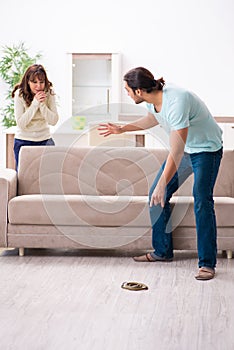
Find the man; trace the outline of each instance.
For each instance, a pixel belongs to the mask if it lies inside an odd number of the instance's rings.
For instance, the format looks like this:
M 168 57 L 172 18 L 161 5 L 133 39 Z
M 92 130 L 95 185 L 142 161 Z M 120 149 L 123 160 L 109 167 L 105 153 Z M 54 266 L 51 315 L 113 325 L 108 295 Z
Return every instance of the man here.
M 194 204 L 194 210 L 196 221 L 199 271 L 195 278 L 199 280 L 207 280 L 213 278 L 215 274 L 217 248 L 216 225 L 213 196 L 213 190 L 217 176 L 222 156 L 222 132 L 203 101 L 192 92 L 173 86 L 166 86 L 163 78 L 156 80 L 151 72 L 142 67 L 131 69 L 124 77 L 125 87 L 130 97 L 137 103 L 146 102 L 148 112 L 147 116 L 141 118 L 132 124 L 128 124 L 121 126 L 110 123 L 100 125 L 99 129 L 101 135 L 119 134 L 124 132 L 148 129 L 159 124 L 168 132 L 170 139 L 170 149 L 169 154 L 156 177 L 149 194 L 149 202 L 152 227 L 152 244 L 155 251 L 138 257 L 134 257 L 135 261 L 143 262 L 172 261 L 173 257 L 172 232 L 168 232 L 167 226 L 170 216 L 170 199 L 172 195 L 191 173 L 194 173 L 194 184 L 193 188 Z

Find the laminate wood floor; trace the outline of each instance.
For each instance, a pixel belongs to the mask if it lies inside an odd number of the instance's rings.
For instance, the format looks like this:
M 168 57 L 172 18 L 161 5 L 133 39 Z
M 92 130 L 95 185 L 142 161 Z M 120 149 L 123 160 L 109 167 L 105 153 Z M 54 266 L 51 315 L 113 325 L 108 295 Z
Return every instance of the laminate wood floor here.
M 219 254 L 216 277 L 209 281 L 198 281 L 193 277 L 197 270 L 197 259 L 196 252 L 175 252 L 175 260 L 171 263 L 136 263 L 131 258 L 134 252 L 100 251 L 68 251 L 28 249 L 24 257 L 17 256 L 19 250 L 3 251 L 0 256 L 0 349 L 11 350 L 148 350 L 234 350 L 234 259 L 226 259 Z M 130 291 L 122 289 L 121 284 L 125 281 L 134 281 L 146 283 L 150 288 L 146 291 Z

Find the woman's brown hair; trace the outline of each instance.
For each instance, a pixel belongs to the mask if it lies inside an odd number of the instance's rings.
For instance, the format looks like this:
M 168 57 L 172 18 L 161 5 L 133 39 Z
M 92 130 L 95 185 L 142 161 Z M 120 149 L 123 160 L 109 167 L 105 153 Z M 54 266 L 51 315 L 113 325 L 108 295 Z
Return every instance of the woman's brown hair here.
M 43 66 L 39 64 L 36 64 L 29 66 L 25 72 L 20 83 L 16 84 L 12 92 L 12 98 L 14 98 L 16 89 L 19 89 L 19 95 L 22 96 L 28 107 L 31 103 L 34 97 L 32 93 L 29 85 L 29 81 L 33 81 L 36 78 L 45 81 L 45 92 L 49 92 L 52 93 L 52 83 L 48 80 L 46 72 Z
M 153 75 L 150 71 L 145 68 L 141 67 L 138 67 L 131 70 L 124 75 L 124 81 L 126 81 L 128 85 L 134 92 L 135 94 L 135 90 L 140 89 L 144 90 L 148 93 L 152 92 L 154 90 L 162 90 L 165 83 L 164 79 L 162 78 L 155 80 Z

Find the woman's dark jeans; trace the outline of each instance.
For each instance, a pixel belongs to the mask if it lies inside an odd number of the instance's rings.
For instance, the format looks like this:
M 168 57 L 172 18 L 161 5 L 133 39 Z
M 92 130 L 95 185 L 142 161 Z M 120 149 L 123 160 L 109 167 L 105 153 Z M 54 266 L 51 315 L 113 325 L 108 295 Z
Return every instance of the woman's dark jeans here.
M 206 267 L 215 268 L 216 264 L 217 246 L 217 241 L 216 220 L 214 208 L 213 191 L 223 153 L 222 149 L 215 152 L 204 152 L 192 154 L 184 154 L 177 172 L 168 184 L 166 190 L 165 205 L 163 209 L 160 204 L 150 208 L 150 214 L 152 226 L 152 243 L 154 250 L 154 254 L 165 259 L 169 259 L 173 257 L 172 227 L 170 218 L 171 214 L 170 201 L 172 195 L 189 176 L 194 172 L 194 183 L 193 187 L 194 205 L 194 210 L 196 222 L 198 257 L 198 263 L 199 267 Z M 157 183 L 163 171 L 165 165 L 165 161 L 156 177 L 149 194 L 149 201 Z
M 35 142 L 37 141 L 33 141 L 23 140 L 15 138 L 14 141 L 14 152 L 16 164 L 16 170 L 18 170 L 18 166 L 19 154 L 20 148 L 23 146 L 51 146 L 55 145 L 55 144 L 52 138 L 46 140 Z

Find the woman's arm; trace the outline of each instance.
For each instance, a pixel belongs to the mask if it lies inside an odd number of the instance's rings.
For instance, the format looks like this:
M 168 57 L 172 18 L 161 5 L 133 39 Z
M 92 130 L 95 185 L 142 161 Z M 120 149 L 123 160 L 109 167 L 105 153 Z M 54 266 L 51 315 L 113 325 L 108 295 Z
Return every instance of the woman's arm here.
M 184 149 L 187 137 L 188 132 L 188 128 L 184 128 L 178 130 L 172 131 L 170 135 L 170 151 L 166 161 L 165 167 L 163 172 L 153 192 L 150 203 L 150 208 L 154 205 L 160 204 L 163 208 L 165 204 L 165 190 L 167 185 L 170 181 L 176 172 L 180 163 L 184 153 Z
M 18 94 L 15 94 L 14 103 L 14 110 L 16 122 L 20 129 L 25 129 L 27 126 L 31 121 L 35 115 L 38 110 L 39 106 L 39 102 L 35 99 L 34 99 L 29 107 L 25 110 L 25 107 L 22 98 L 20 98 Z
M 153 114 L 149 113 L 148 112 L 147 116 L 140 118 L 133 123 L 129 123 L 124 125 L 118 125 L 111 123 L 104 123 L 99 125 L 101 126 L 97 129 L 100 131 L 100 135 L 103 135 L 104 137 L 108 136 L 112 134 L 120 134 L 126 132 L 143 130 L 151 128 L 157 125 L 158 125 L 158 123 Z
M 57 123 L 59 118 L 57 110 L 55 96 L 51 94 L 49 94 L 47 98 L 47 101 L 41 102 L 39 106 L 41 114 L 45 119 L 49 125 L 53 125 L 53 127 Z

